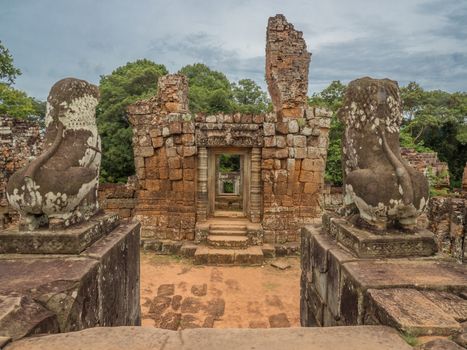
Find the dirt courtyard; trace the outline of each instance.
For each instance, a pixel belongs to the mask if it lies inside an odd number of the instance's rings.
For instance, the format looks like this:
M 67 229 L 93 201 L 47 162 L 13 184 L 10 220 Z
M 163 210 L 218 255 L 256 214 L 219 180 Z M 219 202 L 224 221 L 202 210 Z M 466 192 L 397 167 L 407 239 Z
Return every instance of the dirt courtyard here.
M 300 265 L 298 257 L 281 258 L 276 260 L 290 264 L 289 268 L 281 270 L 270 265 L 273 260 L 266 260 L 263 266 L 252 267 L 246 266 L 203 266 L 193 265 L 189 259 L 181 259 L 177 257 L 156 255 L 151 252 L 141 252 L 141 299 L 142 325 L 176 330 L 178 329 L 204 327 L 213 328 L 258 328 L 281 327 L 299 327 L 299 317 L 300 289 L 299 287 Z

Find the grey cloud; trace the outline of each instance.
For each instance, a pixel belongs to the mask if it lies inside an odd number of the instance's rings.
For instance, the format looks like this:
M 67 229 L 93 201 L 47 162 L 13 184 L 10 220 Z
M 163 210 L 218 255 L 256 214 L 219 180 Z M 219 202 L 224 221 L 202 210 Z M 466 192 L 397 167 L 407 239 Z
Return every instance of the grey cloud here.
M 364 75 L 393 78 L 403 84 L 414 79 L 426 88 L 467 91 L 467 2 L 463 0 L 392 0 L 388 2 L 369 0 L 331 0 L 316 2 L 305 0 L 243 0 L 239 1 L 191 0 L 85 0 L 81 1 L 61 0 L 26 0 L 18 1 L 0 0 L 0 38 L 11 49 L 16 63 L 25 73 L 17 80 L 17 86 L 32 95 L 44 99 L 55 80 L 71 75 L 97 83 L 101 74 L 108 74 L 121 65 L 139 58 L 147 58 L 166 65 L 173 73 L 188 63 L 203 62 L 212 68 L 223 72 L 232 80 L 249 77 L 264 87 L 264 34 L 268 16 L 283 12 L 302 32 L 313 54 L 310 69 L 310 93 L 322 90 L 333 80 L 348 81 Z

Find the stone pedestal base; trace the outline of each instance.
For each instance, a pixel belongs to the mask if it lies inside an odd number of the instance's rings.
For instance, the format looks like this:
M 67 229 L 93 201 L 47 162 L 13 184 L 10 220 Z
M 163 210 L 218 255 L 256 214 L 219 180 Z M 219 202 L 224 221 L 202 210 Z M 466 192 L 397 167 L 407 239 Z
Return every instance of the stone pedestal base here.
M 0 254 L 10 253 L 29 254 L 79 254 L 96 241 L 111 232 L 119 223 L 119 219 L 118 215 L 113 213 L 105 214 L 101 213 L 96 215 L 86 222 L 66 229 L 56 230 L 41 229 L 32 231 L 21 231 L 15 229 L 0 231 Z
M 427 230 L 419 229 L 414 232 L 408 233 L 397 231 L 388 231 L 384 233 L 375 233 L 368 230 L 357 228 L 344 219 L 329 213 L 323 213 L 323 220 L 324 232 L 330 236 L 336 241 L 360 258 L 391 258 L 432 256 L 436 251 L 436 243 L 434 238 L 434 234 Z
M 329 216 L 323 220 L 323 225 L 309 226 L 302 229 L 301 255 L 302 259 L 301 294 L 301 326 L 330 326 L 373 325 L 378 324 L 390 326 L 414 336 L 431 335 L 449 336 L 460 331 L 462 322 L 467 321 L 467 266 L 458 264 L 452 259 L 442 256 L 399 258 L 387 258 L 388 250 L 382 249 L 382 258 L 371 257 L 361 249 L 365 240 L 357 232 L 354 236 L 359 244 L 347 246 L 345 240 L 338 239 L 348 227 L 335 219 L 329 220 Z M 411 241 L 408 242 L 409 251 L 413 251 Z M 420 240 L 423 248 L 423 235 Z M 421 248 L 422 256 L 426 250 Z M 397 252 L 396 256 L 404 255 Z M 361 258 L 359 254 L 366 256 Z
M 139 287 L 140 283 L 139 266 L 140 223 L 118 224 L 118 217 L 111 215 L 104 215 L 93 220 L 87 224 L 88 229 L 77 228 L 74 234 L 66 230 L 35 236 L 35 242 L 43 242 L 36 247 L 39 252 L 49 252 L 54 254 L 0 254 L 0 337 L 8 337 L 18 339 L 32 334 L 68 332 L 95 326 L 109 326 L 140 325 Z M 12 238 L 13 232 L 1 232 L 0 241 L 4 251 L 14 251 L 33 252 L 32 245 L 27 245 L 27 239 L 19 236 L 25 233 L 17 233 L 17 241 Z M 65 255 L 61 252 L 80 251 L 80 253 Z M 64 237 L 64 242 L 72 244 L 72 248 L 66 246 L 59 237 Z M 100 239 L 95 240 L 96 232 L 100 232 Z M 3 237 L 9 237 L 4 242 Z M 91 244 L 85 243 L 95 241 Z

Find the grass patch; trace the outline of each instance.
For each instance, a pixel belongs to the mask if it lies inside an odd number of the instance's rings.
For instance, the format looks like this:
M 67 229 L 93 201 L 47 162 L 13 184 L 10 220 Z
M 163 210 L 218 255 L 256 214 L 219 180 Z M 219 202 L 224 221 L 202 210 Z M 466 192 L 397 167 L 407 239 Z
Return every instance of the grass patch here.
M 400 334 L 404 341 L 413 347 L 418 345 L 419 344 L 419 340 L 416 335 L 412 334 L 408 332 L 405 332 Z

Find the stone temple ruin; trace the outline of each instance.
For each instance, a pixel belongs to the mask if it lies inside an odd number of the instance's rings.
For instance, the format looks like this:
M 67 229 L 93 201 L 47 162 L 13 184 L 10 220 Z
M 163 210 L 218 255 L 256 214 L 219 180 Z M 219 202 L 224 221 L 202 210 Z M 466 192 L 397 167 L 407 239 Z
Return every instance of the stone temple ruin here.
M 323 180 L 331 113 L 307 105 L 308 68 L 310 57 L 301 34 L 280 15 L 269 18 L 266 49 L 266 78 L 275 111 L 264 115 L 192 115 L 189 110 L 187 77 L 169 74 L 159 79 L 157 96 L 128 107 L 129 120 L 133 124 L 136 177 L 126 185 L 104 185 L 98 195 L 101 148 L 95 120 L 98 88 L 84 81 L 67 77 L 54 85 L 49 94 L 43 152 L 27 140 L 38 137 L 36 130 L 20 139 L 19 145 L 36 158 L 25 164 L 24 159 L 8 166 L 6 193 L 11 206 L 20 212 L 19 224 L 0 231 L 0 349 L 11 341 L 6 350 L 32 349 L 95 348 L 127 349 L 130 341 L 132 349 L 239 348 L 276 349 L 412 349 L 401 337 L 434 336 L 448 337 L 466 347 L 467 295 L 467 275 L 465 267 L 465 232 L 467 193 L 467 165 L 464 174 L 462 197 L 437 199 L 429 208 L 430 231 L 419 227 L 416 220 L 428 204 L 428 180 L 410 165 L 423 168 L 418 155 L 409 163 L 402 156 L 399 141 L 401 110 L 399 89 L 396 81 L 361 78 L 350 83 L 339 115 L 346 128 L 343 142 L 344 200 L 338 212 L 322 211 Z M 141 230 L 143 247 L 151 245 L 164 252 L 180 251 L 199 264 L 259 264 L 281 244 L 301 242 L 301 326 L 313 328 L 232 330 L 186 329 L 179 332 L 137 327 L 104 328 L 108 326 L 140 326 L 139 254 Z M 72 332 L 87 328 L 92 329 L 63 335 L 28 337 L 35 334 Z M 3 149 L 2 164 L 12 164 L 9 150 Z M 9 120 L 1 135 L 10 135 L 15 126 Z M 429 155 L 431 164 L 442 170 L 445 166 Z M 12 139 L 1 137 L 2 144 L 15 148 Z M 323 329 L 314 326 L 349 326 Z M 454 342 L 444 339 L 453 348 Z M 121 221 L 119 215 L 130 220 Z
M 269 19 L 267 33 L 266 58 L 266 78 L 275 112 L 264 115 L 213 115 L 191 114 L 188 107 L 188 81 L 182 75 L 166 75 L 159 80 L 157 96 L 146 101 L 138 102 L 128 108 L 129 118 L 134 128 L 133 140 L 138 187 L 136 196 L 135 217 L 142 223 L 142 239 L 157 245 L 181 240 L 202 243 L 198 249 L 186 243 L 181 250 L 194 255 L 197 262 L 227 263 L 232 262 L 261 263 L 263 256 L 262 248 L 272 250 L 268 244 L 298 242 L 300 226 L 313 222 L 321 216 L 320 195 L 323 183 L 331 114 L 325 110 L 307 107 L 308 70 L 310 56 L 301 32 L 296 31 L 281 15 Z M 238 247 L 236 255 L 230 250 L 219 256 L 213 248 Z M 224 172 L 224 161 L 235 162 L 233 171 Z

